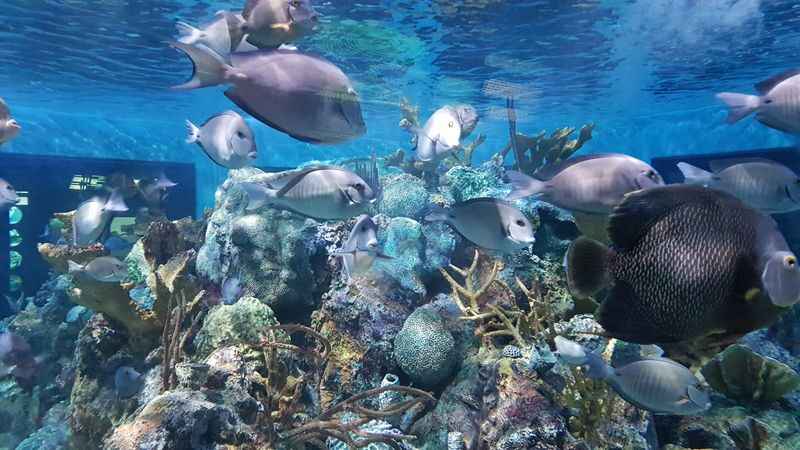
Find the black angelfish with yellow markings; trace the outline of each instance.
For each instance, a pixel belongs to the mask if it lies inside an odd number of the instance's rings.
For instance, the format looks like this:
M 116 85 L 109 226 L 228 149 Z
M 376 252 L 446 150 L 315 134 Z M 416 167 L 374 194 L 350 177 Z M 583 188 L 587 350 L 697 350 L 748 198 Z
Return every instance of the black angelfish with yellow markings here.
M 697 186 L 671 185 L 629 194 L 613 212 L 609 226 L 611 248 L 586 238 L 575 240 L 567 254 L 567 277 L 571 291 L 578 296 L 590 296 L 609 286 L 610 292 L 597 311 L 597 319 L 611 336 L 638 343 L 662 343 L 679 342 L 713 334 L 736 336 L 769 325 L 783 311 L 800 300 L 800 270 L 796 256 L 792 253 L 773 220 L 724 192 Z

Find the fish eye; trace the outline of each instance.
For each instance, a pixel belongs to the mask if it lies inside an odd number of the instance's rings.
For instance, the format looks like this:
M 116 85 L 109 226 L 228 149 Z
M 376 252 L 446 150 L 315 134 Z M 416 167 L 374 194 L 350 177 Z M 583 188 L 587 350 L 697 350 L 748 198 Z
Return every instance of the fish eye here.
M 525 226 L 525 222 L 522 220 L 517 220 L 516 222 L 516 226 L 517 225 L 521 227 Z
M 352 186 L 357 190 L 357 191 L 362 192 L 365 190 L 365 185 L 361 183 L 357 183 Z
M 771 99 L 766 99 L 765 102 L 765 104 L 770 104 L 774 101 Z
M 793 268 L 797 266 L 797 261 L 796 257 L 792 256 L 785 256 L 784 261 L 785 265 L 789 268 Z
M 236 134 L 238 138 L 243 139 L 245 138 L 244 132 L 243 134 L 241 131 L 237 131 Z
M 451 121 L 448 123 L 448 127 L 451 128 L 455 127 L 454 126 L 454 122 L 452 121 Z
M 290 5 L 296 8 L 300 7 L 301 6 L 301 2 L 298 0 L 292 0 L 291 2 L 290 0 Z
M 362 226 L 361 229 L 362 232 L 366 232 L 367 231 L 367 227 L 366 226 Z

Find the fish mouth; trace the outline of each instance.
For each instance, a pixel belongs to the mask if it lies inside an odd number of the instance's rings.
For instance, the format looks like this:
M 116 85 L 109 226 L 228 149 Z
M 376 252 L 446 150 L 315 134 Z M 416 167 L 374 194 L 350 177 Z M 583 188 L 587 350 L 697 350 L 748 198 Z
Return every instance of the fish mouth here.
M 247 156 L 249 159 L 253 160 L 257 159 L 257 152 L 249 152 Z
M 12 119 L 7 122 L 8 127 L 13 130 L 19 131 L 22 129 L 21 125 L 17 122 L 14 120 Z

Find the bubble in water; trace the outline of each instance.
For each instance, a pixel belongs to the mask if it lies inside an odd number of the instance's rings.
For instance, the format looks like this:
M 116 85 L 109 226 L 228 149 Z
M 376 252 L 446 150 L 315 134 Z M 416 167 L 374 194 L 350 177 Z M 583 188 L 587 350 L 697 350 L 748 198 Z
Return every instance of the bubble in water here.
M 10 263 L 10 269 L 13 270 L 21 266 L 22 260 L 22 256 L 19 252 L 15 251 L 10 251 L 9 255 Z
M 23 284 L 23 280 L 21 276 L 14 274 L 9 277 L 9 288 L 11 292 L 17 292 L 21 289 Z
M 18 224 L 22 220 L 23 216 L 22 210 L 15 206 L 14 206 L 9 209 L 9 223 L 12 225 Z
M 22 238 L 18 230 L 14 229 L 13 229 L 9 231 L 10 239 L 10 245 L 11 247 L 15 247 L 19 245 L 22 241 Z

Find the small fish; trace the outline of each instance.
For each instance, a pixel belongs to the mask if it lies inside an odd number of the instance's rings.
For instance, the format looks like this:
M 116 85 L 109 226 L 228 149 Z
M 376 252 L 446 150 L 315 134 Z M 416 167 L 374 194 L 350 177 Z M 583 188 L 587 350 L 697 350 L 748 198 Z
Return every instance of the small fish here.
M 166 200 L 168 193 L 167 189 L 177 186 L 177 184 L 168 178 L 162 169 L 157 175 L 141 179 L 137 182 L 137 186 L 143 199 L 150 207 L 158 209 L 162 203 Z
M 593 295 L 606 286 L 611 289 L 596 312 L 597 320 L 612 337 L 643 344 L 682 342 L 712 334 L 734 337 L 768 325 L 787 307 L 800 301 L 800 271 L 797 260 L 771 218 L 745 204 L 729 193 L 698 186 L 678 184 L 649 189 L 629 194 L 611 216 L 608 230 L 612 248 L 587 238 L 578 238 L 567 251 L 567 282 L 574 296 L 585 297 Z
M 637 407 L 657 414 L 696 415 L 706 411 L 711 406 L 709 394 L 700 387 L 700 382 L 690 370 L 678 363 L 666 358 L 650 358 L 636 361 L 615 369 L 607 364 L 600 356 L 589 351 L 579 344 L 559 336 L 555 340 L 558 355 L 568 364 L 575 366 L 588 366 L 587 377 L 606 381 L 623 399 Z
M 250 166 L 258 156 L 255 139 L 252 131 L 243 118 L 237 113 L 233 111 L 227 111 L 210 118 L 199 128 L 189 121 L 186 122 L 189 133 L 186 143 L 197 143 L 211 160 L 223 167 L 230 169 L 238 169 Z
M 338 67 L 323 58 L 285 49 L 257 51 L 231 54 L 230 64 L 206 48 L 173 42 L 172 46 L 182 51 L 192 60 L 195 69 L 191 80 L 173 89 L 187 90 L 222 84 L 233 84 L 225 93 L 226 97 L 257 120 L 300 141 L 318 145 L 342 143 L 357 138 L 366 132 L 359 97 L 347 75 Z
M 126 264 L 114 257 L 106 256 L 94 259 L 86 265 L 81 265 L 71 260 L 68 261 L 68 269 L 69 273 L 74 275 L 79 274 L 85 274 L 97 281 L 101 282 L 118 283 L 127 278 L 128 274 L 128 268 Z
M 114 384 L 117 395 L 121 398 L 128 398 L 132 397 L 138 393 L 143 383 L 143 379 L 142 374 L 137 371 L 133 368 L 129 366 L 121 366 L 115 371 Z
M 736 196 L 743 201 L 753 207 L 771 214 L 791 212 L 800 209 L 800 178 L 789 168 L 779 163 L 763 159 L 752 159 L 748 160 L 711 161 L 712 173 L 683 162 L 678 162 L 678 167 L 685 177 L 685 184 L 697 184 L 726 191 Z
M 200 28 L 196 28 L 184 22 L 178 22 L 176 26 L 181 36 L 178 40 L 182 43 L 189 45 L 202 45 L 212 50 L 222 57 L 227 58 L 229 54 L 236 51 L 243 41 L 244 35 L 242 31 L 242 26 L 244 23 L 242 16 L 225 11 L 220 11 L 216 13 L 214 21 Z
M 445 208 L 437 206 L 425 217 L 425 221 L 442 221 L 449 224 L 468 240 L 479 246 L 489 249 L 496 250 L 506 253 L 512 253 L 528 246 L 535 242 L 533 226 L 524 214 L 512 205 L 502 200 L 491 198 L 476 198 L 455 204 L 451 207 Z
M 72 218 L 73 243 L 80 246 L 89 245 L 97 242 L 105 231 L 114 213 L 129 211 L 121 195 L 115 189 L 106 200 L 99 197 L 95 197 L 82 203 L 75 211 Z
M 243 33 L 247 34 L 247 42 L 259 48 L 275 48 L 282 44 L 289 43 L 314 32 L 319 20 L 319 15 L 313 8 L 310 0 L 248 0 L 242 14 L 244 21 L 240 28 Z
M 265 185 L 253 183 L 241 183 L 241 187 L 247 192 L 249 199 L 247 210 L 257 209 L 268 204 L 285 208 L 306 216 L 323 220 L 346 219 L 360 214 L 376 200 L 374 191 L 361 177 L 349 170 L 331 166 L 317 166 L 298 171 L 288 172 L 280 181 L 282 185 Z
M 348 279 L 367 272 L 371 267 L 376 258 L 389 259 L 392 258 L 382 253 L 377 237 L 377 226 L 369 215 L 363 214 L 357 218 L 356 224 L 351 231 L 347 240 L 342 247 L 333 254 L 342 257 L 344 271 Z
M 460 141 L 473 131 L 478 121 L 477 111 L 469 105 L 458 105 L 454 106 L 445 106 L 436 111 L 428 120 L 423 128 L 413 127 L 406 123 L 400 122 L 408 131 L 416 134 L 416 158 L 421 161 L 426 162 L 439 160 L 460 147 Z
M 749 95 L 725 92 L 717 94 L 717 98 L 726 104 L 729 109 L 729 114 L 726 120 L 729 124 L 735 123 L 755 112 L 757 120 L 768 127 L 791 134 L 800 134 L 800 69 L 793 69 L 777 75 L 755 85 L 759 95 Z
M 0 210 L 4 210 L 8 209 L 13 206 L 18 202 L 19 198 L 16 189 L 8 182 L 0 177 Z
M 0 97 L 0 145 L 9 142 L 17 137 L 21 131 L 21 127 L 18 122 L 11 117 L 9 108 L 3 99 Z
M 223 283 L 221 291 L 222 300 L 224 304 L 229 305 L 236 303 L 240 298 L 243 291 L 243 287 L 239 278 L 237 277 L 228 277 Z
M 30 345 L 23 337 L 11 332 L 0 333 L 0 377 L 9 376 L 13 376 L 17 381 L 28 382 L 35 377 L 44 358 L 34 356 Z
M 129 241 L 118 236 L 114 235 L 105 240 L 103 244 L 104 248 L 113 256 L 117 258 L 125 258 L 133 247 L 133 243 Z

